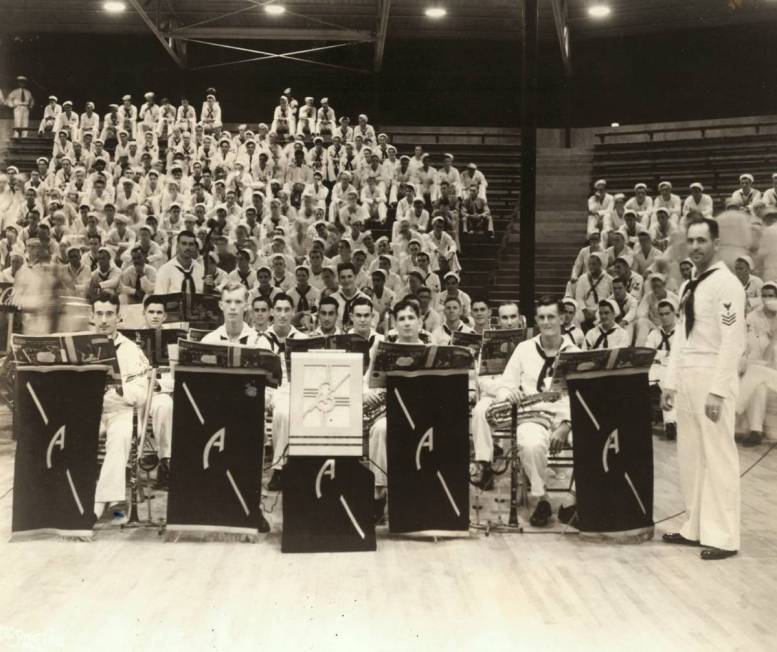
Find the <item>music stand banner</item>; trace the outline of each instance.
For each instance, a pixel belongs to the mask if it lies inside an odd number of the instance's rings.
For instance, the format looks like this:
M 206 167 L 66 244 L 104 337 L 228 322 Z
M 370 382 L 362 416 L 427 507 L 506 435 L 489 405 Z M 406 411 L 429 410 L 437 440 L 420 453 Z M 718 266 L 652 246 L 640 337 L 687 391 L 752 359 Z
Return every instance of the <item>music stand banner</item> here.
M 103 398 L 109 367 L 101 365 L 70 366 L 66 365 L 17 367 L 14 409 L 14 427 L 17 443 L 14 471 L 12 537 L 49 533 L 67 537 L 91 537 L 94 520 L 94 501 L 98 474 L 97 453 Z
M 261 478 L 264 438 L 265 373 L 257 369 L 232 369 L 177 367 L 175 373 L 172 445 L 167 520 L 167 531 L 211 531 L 241 534 L 257 534 L 260 514 Z
M 584 364 L 580 353 L 573 354 L 575 370 L 567 374 L 565 379 L 570 399 L 574 444 L 573 448 L 579 528 L 582 535 L 592 538 L 612 538 L 637 541 L 653 538 L 653 459 L 651 413 L 648 373 L 653 356 L 645 355 L 638 349 L 614 349 L 607 352 L 608 363 L 603 365 Z M 562 354 L 560 365 L 564 365 L 566 355 Z M 579 371 L 588 367 L 591 371 Z
M 387 459 L 389 531 L 393 533 L 467 532 L 469 527 L 469 449 L 468 426 L 468 370 L 448 371 L 438 375 L 433 371 L 387 372 Z
M 373 512 L 374 474 L 357 459 L 352 457 L 298 457 L 289 457 L 283 471 L 283 515 L 282 552 L 293 553 L 375 551 L 376 547 L 375 529 Z

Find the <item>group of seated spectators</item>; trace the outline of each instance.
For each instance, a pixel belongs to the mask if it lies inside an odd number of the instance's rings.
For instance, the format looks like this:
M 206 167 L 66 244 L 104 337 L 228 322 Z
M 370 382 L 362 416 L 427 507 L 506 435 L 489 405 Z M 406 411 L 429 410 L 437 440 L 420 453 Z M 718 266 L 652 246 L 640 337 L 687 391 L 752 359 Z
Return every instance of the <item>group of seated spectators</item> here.
M 470 298 L 459 289 L 461 240 L 469 236 L 495 237 L 487 197 L 487 180 L 474 162 L 459 172 L 451 154 L 445 154 L 437 169 L 419 145 L 411 155 L 400 155 L 385 133 L 378 134 L 363 113 L 354 128 L 346 115 L 338 120 L 326 97 L 317 109 L 311 96 L 299 105 L 286 88 L 269 125 L 260 122 L 254 131 L 242 123 L 233 134 L 225 130 L 215 89 L 209 89 L 199 112 L 184 98 L 178 108 L 148 92 L 139 108 L 128 94 L 101 117 L 92 102 L 85 102 L 83 113 L 75 114 L 72 103 L 49 96 L 38 131 L 53 136 L 51 156 L 38 158 L 35 167 L 27 172 L 10 165 L 0 177 L 0 282 L 14 283 L 18 304 L 32 314 L 48 294 L 89 299 L 104 291 L 118 294 L 123 304 L 141 304 L 145 295 L 178 292 L 189 282 L 196 292 L 217 292 L 231 280 L 245 285 L 255 299 L 285 292 L 294 297 L 298 325 L 310 328 L 319 300 L 330 295 L 339 300 L 338 325 L 348 321 L 348 306 L 355 296 L 370 295 L 376 305 L 376 326 L 387 331 L 391 305 L 407 295 L 421 294 L 425 328 L 431 332 L 443 323 L 444 296 L 459 297 L 463 320 L 470 321 Z M 35 268 L 50 271 L 48 289 Z
M 672 183 L 664 180 L 658 184 L 659 195 L 650 198 L 646 184 L 636 183 L 633 197 L 607 194 L 605 179 L 594 182 L 594 193 L 588 199 L 587 245 L 580 250 L 573 265 L 564 301 L 566 307 L 564 332 L 575 344 L 586 350 L 628 346 L 649 346 L 658 350 L 654 380 L 660 382 L 661 364 L 669 351 L 677 313 L 680 307 L 682 285 L 695 277 L 694 263 L 686 256 L 685 233 L 687 225 L 699 218 L 713 218 L 718 222 L 722 244 L 721 253 L 744 287 L 747 299 L 748 360 L 777 369 L 774 346 L 777 329 L 777 172 L 772 177 L 773 187 L 761 192 L 753 187 L 754 177 L 746 173 L 739 177 L 740 188 L 725 199 L 723 210 L 714 214 L 714 202 L 701 183 L 691 183 L 688 196 L 683 200 L 672 192 Z M 763 433 L 767 394 L 762 384 L 756 395 L 746 391 L 740 398 L 738 413 L 747 414 L 751 433 L 745 438 L 745 443 L 760 443 Z M 669 423 L 674 424 L 674 414 L 668 415 Z M 750 366 L 743 360 L 742 373 Z

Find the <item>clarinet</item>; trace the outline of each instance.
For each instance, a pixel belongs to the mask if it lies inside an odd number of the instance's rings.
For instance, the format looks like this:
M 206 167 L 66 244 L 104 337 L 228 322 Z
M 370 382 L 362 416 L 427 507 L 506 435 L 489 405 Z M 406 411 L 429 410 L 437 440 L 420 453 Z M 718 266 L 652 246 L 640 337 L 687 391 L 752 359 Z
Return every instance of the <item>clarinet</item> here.
M 517 462 L 518 451 L 517 446 L 513 446 L 511 457 L 510 498 L 510 507 L 508 525 L 516 528 L 519 526 L 518 515 L 518 494 L 519 474 Z M 513 404 L 511 412 L 511 432 L 517 432 L 518 408 L 518 404 Z
M 138 507 L 139 499 L 138 474 L 138 468 L 140 453 L 140 442 L 138 430 L 138 408 L 134 405 L 132 415 L 132 432 L 130 456 L 130 477 L 129 481 L 130 487 L 130 509 L 127 524 L 135 524 L 139 523 Z

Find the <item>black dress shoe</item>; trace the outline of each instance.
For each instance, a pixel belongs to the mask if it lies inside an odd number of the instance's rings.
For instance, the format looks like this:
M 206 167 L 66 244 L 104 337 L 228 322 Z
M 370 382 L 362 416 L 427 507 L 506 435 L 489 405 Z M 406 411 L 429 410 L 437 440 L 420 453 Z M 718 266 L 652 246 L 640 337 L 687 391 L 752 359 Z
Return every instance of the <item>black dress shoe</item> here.
M 161 458 L 159 461 L 159 465 L 157 469 L 157 478 L 153 489 L 168 491 L 169 489 L 170 463 L 170 458 Z
M 551 516 L 552 516 L 552 511 L 550 503 L 546 500 L 540 500 L 530 518 L 530 524 L 534 527 L 543 527 L 547 526 Z
M 486 463 L 481 466 L 481 474 L 479 479 L 472 484 L 484 491 L 494 490 L 494 472 L 490 464 Z
M 577 508 L 576 503 L 575 505 L 565 506 L 560 506 L 558 512 L 558 519 L 560 523 L 567 524 L 571 524 L 577 521 Z
M 734 556 L 739 552 L 736 550 L 730 550 L 715 548 L 707 548 L 701 551 L 700 556 L 701 560 L 719 560 Z
M 282 476 L 280 470 L 274 470 L 270 480 L 267 486 L 268 491 L 272 491 L 274 492 L 282 490 Z
M 384 525 L 386 521 L 385 514 L 385 510 L 387 501 L 387 497 L 385 495 L 380 498 L 374 499 L 373 509 L 374 521 L 375 525 Z
M 701 545 L 699 541 L 690 540 L 684 537 L 679 533 L 665 533 L 662 538 L 663 542 L 670 544 L 680 545 L 691 546 L 697 547 Z
M 745 447 L 750 447 L 757 446 L 761 444 L 764 436 L 762 432 L 758 431 L 751 431 L 747 436 L 742 439 L 742 445 Z
M 670 441 L 676 440 L 677 434 L 677 428 L 676 423 L 666 423 L 664 427 L 664 434 L 666 439 Z
M 268 522 L 261 511 L 261 507 L 258 516 L 258 531 L 261 533 L 269 533 L 271 529 Z

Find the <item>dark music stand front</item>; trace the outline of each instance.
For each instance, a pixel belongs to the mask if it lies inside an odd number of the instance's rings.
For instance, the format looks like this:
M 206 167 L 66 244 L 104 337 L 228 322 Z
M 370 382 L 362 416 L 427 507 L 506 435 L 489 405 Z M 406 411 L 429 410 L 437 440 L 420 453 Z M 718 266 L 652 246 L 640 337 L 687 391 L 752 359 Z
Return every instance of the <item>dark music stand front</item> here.
M 97 454 L 104 390 L 111 367 L 104 365 L 55 364 L 45 365 L 17 366 L 16 374 L 13 427 L 17 441 L 14 471 L 12 525 L 12 538 L 22 538 L 35 535 L 50 534 L 66 537 L 91 538 L 94 524 L 94 503 L 98 473 Z
M 469 449 L 468 406 L 469 374 L 475 363 L 470 348 L 454 346 L 407 346 L 407 355 L 400 344 L 380 343 L 371 383 L 380 387 L 385 381 L 387 401 L 387 461 L 389 533 L 448 534 L 467 534 L 469 529 Z
M 281 377 L 280 357 L 266 350 L 196 343 L 180 340 L 179 345 L 179 365 L 175 367 L 173 430 L 166 529 L 171 532 L 214 532 L 243 535 L 257 535 L 259 528 L 264 435 L 265 386 L 277 386 Z
M 574 469 L 576 485 L 578 527 L 582 537 L 594 540 L 613 540 L 627 542 L 639 542 L 653 538 L 653 461 L 651 408 L 648 375 L 655 353 L 653 349 L 636 347 L 582 352 L 561 353 L 556 371 L 556 380 L 566 384 L 571 407 Z

